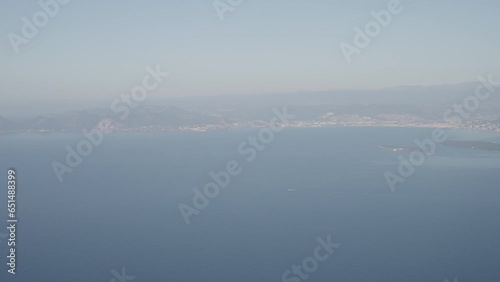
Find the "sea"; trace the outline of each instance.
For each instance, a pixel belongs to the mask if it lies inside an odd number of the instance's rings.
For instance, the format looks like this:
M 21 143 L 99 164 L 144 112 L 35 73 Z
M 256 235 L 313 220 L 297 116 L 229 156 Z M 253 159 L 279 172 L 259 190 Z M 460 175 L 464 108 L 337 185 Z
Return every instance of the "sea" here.
M 251 136 L 258 136 L 259 129 L 198 132 L 119 132 L 106 134 L 103 139 L 81 163 L 59 181 L 52 166 L 53 161 L 65 164 L 67 146 L 74 148 L 85 138 L 81 133 L 32 133 L 4 134 L 0 136 L 0 275 L 0 281 L 55 282 L 119 282 L 128 281 L 163 282 L 298 282 L 303 281 L 338 282 L 496 282 L 500 281 L 500 153 L 436 145 L 436 154 L 428 155 L 402 183 L 397 183 L 394 193 L 390 188 L 384 175 L 388 170 L 397 175 L 400 158 L 409 159 L 410 152 L 395 152 L 378 146 L 399 146 L 414 147 L 414 141 L 431 138 L 433 129 L 419 128 L 332 127 L 328 128 L 286 128 L 257 150 L 253 159 L 237 150 Z M 206 184 L 214 181 L 209 174 L 225 170 L 229 162 L 238 163 L 241 173 L 231 177 L 229 183 L 186 223 L 179 207 L 182 203 L 193 208 L 194 189 L 201 191 Z M 16 170 L 16 275 L 8 273 L 7 184 L 7 170 L 11 168 Z M 448 139 L 500 142 L 499 132 L 448 130 Z M 321 255 L 329 255 L 323 262 L 314 258 L 320 240 L 330 240 L 338 245 L 331 254 L 322 248 Z M 293 272 L 301 269 L 302 276 Z

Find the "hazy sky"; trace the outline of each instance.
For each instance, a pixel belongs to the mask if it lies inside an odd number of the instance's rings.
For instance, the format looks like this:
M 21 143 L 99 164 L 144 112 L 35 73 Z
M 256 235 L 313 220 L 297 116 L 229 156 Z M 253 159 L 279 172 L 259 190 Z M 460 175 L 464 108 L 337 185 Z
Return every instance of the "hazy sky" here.
M 30 19 L 41 9 L 37 1 L 2 0 L 0 11 L 0 62 L 0 89 L 2 97 L 2 110 L 11 104 L 68 99 L 111 99 L 127 91 L 140 82 L 145 73 L 145 66 L 159 64 L 172 75 L 153 95 L 157 97 L 171 95 L 253 94 L 344 89 L 365 89 L 404 85 L 425 85 L 474 81 L 479 74 L 500 74 L 500 0 L 459 1 L 455 0 L 428 0 L 400 1 L 404 9 L 399 15 L 393 15 L 391 23 L 381 31 L 359 55 L 354 55 L 351 65 L 347 63 L 339 47 L 342 40 L 353 45 L 354 27 L 364 27 L 372 18 L 370 11 L 385 9 L 389 0 L 246 0 L 232 12 L 226 12 L 224 21 L 220 20 L 210 0 L 144 0 L 69 1 L 27 44 L 20 45 L 20 54 L 15 54 L 8 38 L 9 31 L 21 35 L 22 17 Z

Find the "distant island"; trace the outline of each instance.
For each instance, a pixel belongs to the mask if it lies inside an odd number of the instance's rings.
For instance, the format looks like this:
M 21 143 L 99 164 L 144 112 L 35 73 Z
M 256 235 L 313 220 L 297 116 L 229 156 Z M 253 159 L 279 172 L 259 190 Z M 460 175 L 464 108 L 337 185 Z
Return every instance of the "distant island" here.
M 439 144 L 448 147 L 479 150 L 494 152 L 500 152 L 500 144 L 492 142 L 474 141 L 465 141 L 447 140 Z M 396 152 L 404 152 L 423 151 L 419 148 L 415 147 L 393 146 L 380 145 L 379 148 L 380 148 Z
M 481 150 L 495 152 L 500 152 L 500 144 L 495 143 L 493 142 L 471 141 L 453 141 L 449 140 L 442 143 L 441 144 L 448 147 L 462 148 L 469 149 Z

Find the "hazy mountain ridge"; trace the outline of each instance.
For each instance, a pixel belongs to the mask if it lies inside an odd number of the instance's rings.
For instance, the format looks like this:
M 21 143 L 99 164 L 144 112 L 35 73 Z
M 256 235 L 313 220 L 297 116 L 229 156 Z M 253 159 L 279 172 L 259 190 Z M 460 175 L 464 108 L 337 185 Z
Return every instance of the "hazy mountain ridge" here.
M 289 113 L 295 115 L 294 122 L 303 126 L 332 125 L 403 126 L 422 126 L 429 125 L 447 126 L 442 115 L 456 104 L 462 104 L 467 96 L 474 95 L 475 83 L 425 87 L 401 87 L 370 91 L 346 91 L 245 96 L 199 97 L 150 100 L 133 109 L 129 109 L 129 113 L 115 112 L 108 108 L 92 108 L 79 111 L 70 111 L 58 114 L 43 115 L 16 121 L 0 116 L 0 132 L 19 131 L 76 131 L 98 127 L 108 128 L 116 130 L 144 130 L 221 129 L 260 126 L 273 115 L 273 109 L 281 109 L 286 105 Z M 474 119 L 467 121 L 472 124 L 486 125 L 492 128 L 500 127 L 500 95 L 493 95 L 489 100 L 481 102 L 480 107 L 472 113 Z

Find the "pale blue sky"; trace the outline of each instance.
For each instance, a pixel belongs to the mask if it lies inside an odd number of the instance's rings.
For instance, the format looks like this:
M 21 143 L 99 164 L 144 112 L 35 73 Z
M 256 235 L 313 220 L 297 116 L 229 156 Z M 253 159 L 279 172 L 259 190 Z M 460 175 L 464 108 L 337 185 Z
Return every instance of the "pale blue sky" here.
M 156 0 L 134 1 L 130 0 L 80 1 L 72 0 L 26 45 L 21 45 L 19 54 L 14 53 L 7 36 L 10 31 L 20 34 L 23 16 L 31 18 L 40 8 L 36 1 L 3 0 L 0 9 L 0 62 L 0 86 L 3 108 L 10 102 L 90 98 L 111 99 L 135 86 L 145 74 L 144 66 L 160 64 L 172 76 L 153 94 L 157 97 L 187 95 L 256 94 L 347 89 L 366 89 L 405 85 L 426 85 L 474 81 L 479 74 L 500 74 L 500 0 L 461 1 L 451 0 L 427 0 L 401 1 L 404 11 L 393 19 L 361 54 L 354 56 L 351 64 L 347 63 L 338 45 L 344 41 L 352 44 L 355 26 L 363 27 L 372 17 L 369 11 L 385 9 L 389 0 L 284 0 L 246 1 L 220 21 L 210 0 Z

